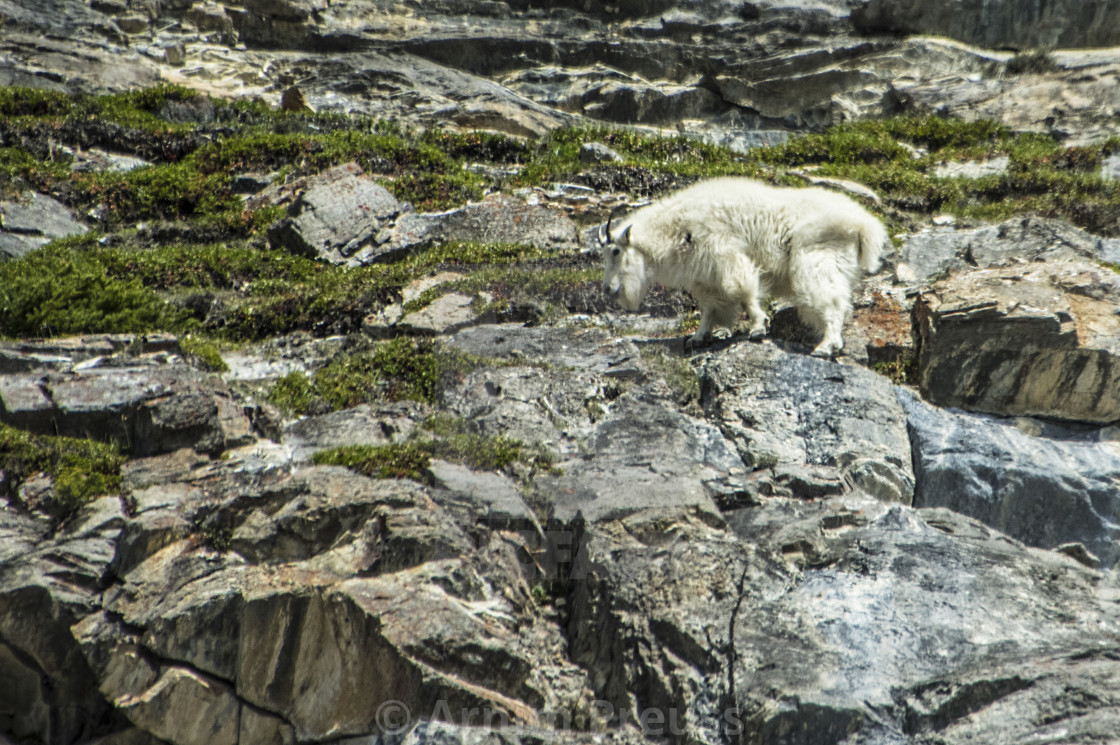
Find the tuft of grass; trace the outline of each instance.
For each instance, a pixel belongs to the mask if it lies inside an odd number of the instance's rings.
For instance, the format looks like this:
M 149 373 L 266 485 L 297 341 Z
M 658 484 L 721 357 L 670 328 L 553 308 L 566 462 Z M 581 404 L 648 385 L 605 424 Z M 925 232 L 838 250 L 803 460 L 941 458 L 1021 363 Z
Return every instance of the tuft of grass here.
M 314 383 L 303 371 L 293 371 L 282 377 L 268 390 L 267 399 L 281 410 L 290 414 L 303 415 L 311 411 L 314 404 L 320 398 L 316 395 Z
M 102 219 L 108 226 L 154 218 L 187 220 L 196 219 L 219 222 L 232 226 L 241 220 L 244 211 L 242 200 L 229 189 L 230 174 L 201 171 L 190 160 L 174 163 L 151 165 L 124 172 L 99 172 L 75 175 L 72 184 L 88 202 L 101 208 Z
M 1016 53 L 1006 64 L 1005 69 L 1010 75 L 1037 74 L 1059 71 L 1061 67 L 1054 58 L 1051 52 L 1045 48 Z
M 189 131 L 192 127 L 188 124 L 176 124 L 160 118 L 159 112 L 168 103 L 174 101 L 188 101 L 201 96 L 197 91 L 181 86 L 169 84 L 161 84 L 154 87 L 78 99 L 75 107 L 81 116 L 108 121 L 130 128 L 154 134 L 166 134 Z
M 698 401 L 700 397 L 700 379 L 695 369 L 688 358 L 675 355 L 658 345 L 643 345 L 640 352 L 642 358 L 653 372 L 662 376 L 676 397 L 683 403 Z
M 48 190 L 50 185 L 67 177 L 70 169 L 70 158 L 55 160 L 39 160 L 30 153 L 20 148 L 0 148 L 0 182 L 4 182 L 0 187 L 0 195 L 6 196 L 13 195 L 27 188 Z
M 431 484 L 432 478 L 428 470 L 430 465 L 431 451 L 426 442 L 420 441 L 410 441 L 405 443 L 379 446 L 353 446 L 341 447 L 315 453 L 312 458 L 313 463 L 321 465 L 340 465 L 372 478 L 385 479 L 409 479 Z
M 584 170 L 579 158 L 580 146 L 589 142 L 602 142 L 618 152 L 623 158 L 622 168 L 641 168 L 672 175 L 691 178 L 727 175 L 760 176 L 764 170 L 758 164 L 726 148 L 706 144 L 680 135 L 666 136 L 650 136 L 629 130 L 600 127 L 575 127 L 555 130 L 540 140 L 530 159 L 515 179 L 523 185 L 537 185 L 568 179 Z
M 537 268 L 532 266 L 494 267 L 487 266 L 477 269 L 461 279 L 441 284 L 424 291 L 420 295 L 403 306 L 405 313 L 414 312 L 430 304 L 443 295 L 454 292 L 470 295 L 487 292 L 494 296 L 495 307 L 500 307 L 512 300 L 526 299 L 545 300 L 558 298 L 581 287 L 599 282 L 602 275 L 601 268 L 561 267 Z
M 887 378 L 897 385 L 915 384 L 918 376 L 918 361 L 916 357 L 905 358 L 901 354 L 892 360 L 876 362 L 873 366 L 874 371 Z
M 35 435 L 8 425 L 0 424 L 0 468 L 10 485 L 18 484 L 35 473 L 44 472 L 52 478 L 54 497 L 52 502 L 44 507 L 60 523 L 97 496 L 117 493 L 121 490 L 120 468 L 127 458 L 120 445 L 85 439 L 55 436 Z
M 184 354 L 193 359 L 204 369 L 217 373 L 228 372 L 229 368 L 222 357 L 218 344 L 214 340 L 191 334 L 179 338 L 179 344 Z
M 19 117 L 63 117 L 70 113 L 73 107 L 72 99 L 65 93 L 44 89 L 13 86 L 15 87 L 0 87 L 0 116 L 7 119 Z

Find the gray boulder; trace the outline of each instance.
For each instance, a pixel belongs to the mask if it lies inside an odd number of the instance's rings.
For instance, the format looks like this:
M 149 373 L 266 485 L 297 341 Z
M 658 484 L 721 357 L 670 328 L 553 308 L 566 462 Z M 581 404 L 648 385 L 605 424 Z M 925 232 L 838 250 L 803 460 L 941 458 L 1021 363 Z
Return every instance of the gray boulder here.
M 18 258 L 52 240 L 73 235 L 83 235 L 89 228 L 75 220 L 69 209 L 53 198 L 32 192 L 25 192 L 19 199 L 0 202 L 0 260 Z
M 135 455 L 149 455 L 189 446 L 212 455 L 252 440 L 248 418 L 219 377 L 194 371 L 184 365 L 156 367 L 93 367 L 71 372 L 30 372 L 0 376 L 0 421 L 35 433 L 84 437 L 123 443 Z
M 958 272 L 1017 262 L 1065 261 L 1104 258 L 1109 251 L 1107 242 L 1063 221 L 1025 215 L 999 224 L 966 230 L 940 229 L 925 230 L 906 237 L 900 251 L 897 272 L 900 280 L 908 282 L 924 282 L 951 271 Z
M 918 510 L 854 496 L 817 502 L 779 499 L 728 514 L 729 531 L 679 512 L 639 513 L 615 524 L 587 526 L 572 564 L 572 617 L 568 628 L 573 658 L 589 668 L 596 697 L 617 721 L 629 719 L 650 738 L 669 735 L 697 741 L 816 743 L 998 742 L 1008 730 L 1016 740 L 1074 725 L 1082 743 L 1108 739 L 1118 720 L 1120 701 L 1109 690 L 1119 665 L 1106 651 L 1120 616 L 1094 599 L 1102 577 L 1065 556 L 1028 549 L 978 523 L 945 510 Z M 1063 692 L 1063 686 L 1093 695 L 1093 706 L 1084 706 Z M 644 708 L 658 717 L 637 719 Z
M 70 632 L 70 626 L 98 607 L 100 584 L 112 558 L 115 539 L 125 522 L 120 498 L 113 496 L 98 499 L 87 506 L 57 534 L 51 535 L 44 525 L 0 499 L 0 619 L 0 731 L 18 739 L 50 745 L 64 745 L 93 736 L 99 727 L 112 720 L 111 709 L 97 692 L 97 681 Z
M 385 189 L 364 175 L 357 164 L 349 163 L 331 169 L 309 180 L 304 189 L 288 207 L 288 216 L 270 227 L 268 233 L 271 245 L 294 253 L 335 263 L 344 263 L 372 243 L 372 254 L 379 255 L 385 251 L 379 248 L 389 240 L 389 228 L 406 208 Z
M 1007 420 L 988 416 L 942 411 L 919 401 L 912 394 L 900 390 L 899 398 L 907 412 L 917 480 L 914 502 L 919 507 L 943 507 L 976 519 L 1032 546 L 1052 549 L 1077 542 L 1096 558 L 1086 560 L 1107 569 L 1120 562 L 1120 444 L 1113 429 L 1077 427 L 1032 420 Z
M 338 468 L 308 467 L 289 477 L 252 478 L 236 467 L 165 463 L 158 471 L 174 481 L 159 488 L 164 503 L 146 510 L 185 516 L 205 537 L 151 545 L 152 552 L 133 563 L 104 597 L 104 611 L 89 614 L 73 632 L 97 677 L 102 695 L 136 725 L 176 745 L 240 741 L 235 724 L 247 722 L 282 741 L 317 741 L 382 732 L 394 722 L 377 716 L 390 700 L 407 707 L 406 720 L 440 718 L 440 702 L 456 713 L 465 707 L 499 712 L 510 723 L 532 725 L 558 708 L 569 710 L 577 704 L 583 673 L 560 658 L 564 642 L 550 617 L 529 612 L 533 603 L 521 572 L 532 568 L 518 557 L 519 537 L 485 533 L 478 543 L 462 531 L 422 486 L 407 481 L 375 481 Z M 203 710 L 214 729 L 191 727 Z

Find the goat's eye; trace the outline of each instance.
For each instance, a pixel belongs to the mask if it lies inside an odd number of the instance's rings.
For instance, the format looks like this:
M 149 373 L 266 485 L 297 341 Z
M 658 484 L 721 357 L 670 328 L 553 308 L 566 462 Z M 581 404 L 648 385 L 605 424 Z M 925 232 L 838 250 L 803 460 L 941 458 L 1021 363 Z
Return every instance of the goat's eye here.
M 611 252 L 611 255 L 615 257 L 619 256 L 620 252 L 620 248 L 618 247 L 614 247 Z

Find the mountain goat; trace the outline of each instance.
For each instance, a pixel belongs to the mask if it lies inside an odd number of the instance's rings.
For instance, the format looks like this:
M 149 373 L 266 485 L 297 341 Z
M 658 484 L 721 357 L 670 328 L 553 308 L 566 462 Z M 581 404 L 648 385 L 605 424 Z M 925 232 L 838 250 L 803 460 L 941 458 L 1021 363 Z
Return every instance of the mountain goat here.
M 687 290 L 697 301 L 701 311 L 700 329 L 688 340 L 695 345 L 708 340 L 714 327 L 733 328 L 744 308 L 750 319 L 749 337 L 754 341 L 766 335 L 769 323 L 759 301 L 771 294 L 791 298 L 803 319 L 824 336 L 812 354 L 829 357 L 843 348 L 842 325 L 851 310 L 851 287 L 861 268 L 874 272 L 889 236 L 881 222 L 850 198 L 821 188 L 777 188 L 746 178 L 721 178 L 702 182 L 638 210 L 624 218 L 612 232 L 611 219 L 598 231 L 604 257 L 603 291 L 627 310 L 637 310 L 652 283 Z

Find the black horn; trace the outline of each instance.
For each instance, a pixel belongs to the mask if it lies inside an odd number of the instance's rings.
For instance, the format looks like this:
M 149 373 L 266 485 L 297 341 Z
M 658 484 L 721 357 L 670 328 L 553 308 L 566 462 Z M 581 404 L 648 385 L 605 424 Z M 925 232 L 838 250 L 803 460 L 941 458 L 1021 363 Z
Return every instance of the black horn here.
M 608 215 L 608 219 L 605 225 L 600 227 L 599 236 L 599 240 L 602 245 L 606 245 L 613 242 L 610 232 L 611 223 L 614 218 L 628 209 L 626 204 L 615 206 Z

